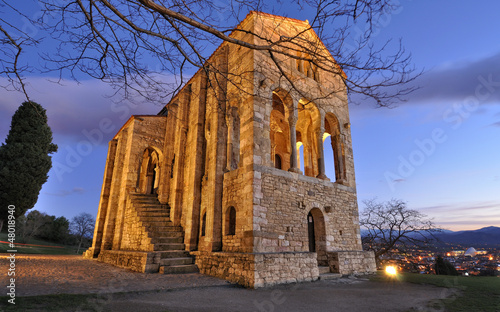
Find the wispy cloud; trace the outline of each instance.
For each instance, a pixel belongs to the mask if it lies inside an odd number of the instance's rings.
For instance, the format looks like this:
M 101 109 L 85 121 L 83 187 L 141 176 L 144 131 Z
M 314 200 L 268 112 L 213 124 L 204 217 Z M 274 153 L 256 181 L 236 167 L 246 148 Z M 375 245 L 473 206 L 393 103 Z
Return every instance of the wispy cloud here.
M 492 201 L 479 202 L 474 202 L 451 204 L 445 204 L 416 208 L 426 214 L 430 217 L 434 218 L 435 223 L 441 226 L 455 230 L 476 229 L 487 226 L 500 226 L 500 202 Z
M 60 84 L 53 83 L 43 78 L 28 78 L 32 100 L 40 104 L 47 110 L 48 122 L 53 132 L 55 137 L 60 136 L 76 141 L 86 139 L 85 134 L 101 127 L 104 119 L 106 124 L 106 132 L 102 131 L 104 137 L 100 140 L 102 144 L 106 144 L 132 114 L 156 114 L 165 103 L 155 103 L 133 104 L 127 101 L 121 101 L 120 96 L 108 97 L 115 92 L 109 85 L 97 80 L 90 80 L 79 83 L 72 81 L 64 81 Z M 0 141 L 7 135 L 12 116 L 19 105 L 25 100 L 22 95 L 16 92 L 10 92 L 0 89 Z
M 481 94 L 489 94 L 481 101 L 484 103 L 500 102 L 500 52 L 492 56 L 477 60 L 472 61 L 449 64 L 440 68 L 433 69 L 425 73 L 414 82 L 420 89 L 412 93 L 409 97 L 409 102 L 435 104 L 444 100 L 451 101 L 463 100 L 466 97 L 475 95 L 479 86 Z
M 86 191 L 84 188 L 80 187 L 74 187 L 73 189 L 69 190 L 61 190 L 55 193 L 53 193 L 45 192 L 44 194 L 52 196 L 63 197 L 76 194 L 79 195 L 81 195 L 85 193 Z

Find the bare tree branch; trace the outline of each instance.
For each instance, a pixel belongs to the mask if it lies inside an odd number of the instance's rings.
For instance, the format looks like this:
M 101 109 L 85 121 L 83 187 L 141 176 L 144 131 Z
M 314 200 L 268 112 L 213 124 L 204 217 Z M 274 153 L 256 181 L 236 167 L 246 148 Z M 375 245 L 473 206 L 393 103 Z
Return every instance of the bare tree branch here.
M 285 81 L 293 86 L 298 82 L 282 64 L 284 59 L 306 62 L 310 67 L 342 78 L 343 85 L 334 90 L 324 90 L 324 97 L 347 90 L 350 95 L 362 95 L 361 101 L 372 101 L 377 107 L 390 106 L 402 99 L 416 88 L 409 85 L 420 73 L 413 68 L 410 54 L 406 53 L 402 45 L 388 42 L 379 46 L 374 43 L 373 36 L 377 29 L 377 20 L 384 14 L 391 14 L 397 7 L 392 0 L 342 0 L 334 1 L 312 0 L 296 0 L 287 4 L 311 14 L 310 24 L 290 37 L 283 36 L 276 38 L 245 30 L 238 26 L 244 16 L 243 12 L 256 11 L 269 11 L 280 14 L 281 3 L 264 3 L 259 0 L 227 0 L 226 5 L 218 5 L 210 0 L 113 0 L 40 0 L 43 14 L 35 23 L 59 42 L 57 52 L 41 54 L 46 66 L 42 71 L 57 71 L 60 77 L 71 77 L 77 80 L 82 73 L 111 84 L 128 97 L 132 91 L 151 101 L 166 101 L 199 69 L 216 73 L 212 77 L 221 77 L 238 88 L 241 77 L 230 72 L 222 73 L 210 62 L 210 53 L 223 41 L 245 48 L 266 53 L 272 57 L 275 66 Z M 13 76 L 27 97 L 23 75 L 26 68 L 19 66 L 19 58 L 27 42 L 34 42 L 25 34 L 18 39 L 10 35 L 0 14 L 0 32 L 3 36 L 1 53 L 9 46 L 16 50 L 2 59 L 3 73 Z M 14 5 L 7 7 L 6 0 L 1 0 L 5 7 L 18 14 Z M 322 44 L 329 50 L 325 54 Z M 242 33 L 250 36 L 234 36 Z M 218 85 L 214 80 L 210 85 Z M 311 35 L 312 29 L 317 35 Z
M 428 217 L 416 210 L 408 209 L 406 203 L 401 200 L 393 199 L 385 203 L 380 203 L 373 199 L 364 201 L 365 208 L 360 217 L 360 226 L 365 232 L 362 236 L 363 245 L 365 249 L 374 251 L 377 261 L 383 255 L 398 246 L 406 247 L 413 246 L 422 246 L 429 243 L 435 239 L 435 235 L 440 231 Z

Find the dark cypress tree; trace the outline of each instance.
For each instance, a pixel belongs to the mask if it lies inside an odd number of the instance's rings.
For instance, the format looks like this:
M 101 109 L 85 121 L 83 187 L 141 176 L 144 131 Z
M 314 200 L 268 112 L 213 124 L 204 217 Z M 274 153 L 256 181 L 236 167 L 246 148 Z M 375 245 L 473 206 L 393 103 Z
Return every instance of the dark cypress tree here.
M 10 130 L 4 144 L 0 148 L 0 231 L 8 215 L 8 205 L 15 205 L 14 215 L 16 218 L 25 214 L 27 210 L 34 207 L 43 184 L 47 181 L 49 171 L 52 166 L 51 153 L 57 152 L 57 145 L 52 143 L 52 132 L 47 123 L 46 110 L 40 105 L 33 102 L 24 102 L 17 110 L 12 118 Z
M 435 261 L 435 265 L 434 266 L 436 275 L 458 275 L 458 271 L 455 268 L 449 261 L 445 260 L 440 256 L 438 256 Z

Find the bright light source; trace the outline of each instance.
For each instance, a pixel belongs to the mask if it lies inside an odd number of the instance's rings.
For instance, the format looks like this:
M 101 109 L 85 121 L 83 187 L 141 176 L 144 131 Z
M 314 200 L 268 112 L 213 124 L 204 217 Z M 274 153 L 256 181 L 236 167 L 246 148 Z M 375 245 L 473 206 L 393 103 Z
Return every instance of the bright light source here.
M 392 266 L 387 266 L 385 270 L 388 275 L 392 275 L 392 276 L 397 274 L 397 270 L 396 267 Z

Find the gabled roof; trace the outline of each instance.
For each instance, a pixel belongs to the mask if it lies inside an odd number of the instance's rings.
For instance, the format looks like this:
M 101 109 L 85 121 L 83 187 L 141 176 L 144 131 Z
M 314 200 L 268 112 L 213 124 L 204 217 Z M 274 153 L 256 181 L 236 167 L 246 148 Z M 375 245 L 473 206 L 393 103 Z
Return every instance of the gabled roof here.
M 230 37 L 241 28 L 247 22 L 253 17 L 258 16 L 273 19 L 283 20 L 291 23 L 298 24 L 303 27 L 309 28 L 312 33 L 318 41 L 323 47 L 325 51 L 328 51 L 328 55 L 332 58 L 332 60 L 336 65 L 335 61 L 326 47 L 323 42 L 312 28 L 307 20 L 303 21 L 298 19 L 276 15 L 259 11 L 250 11 L 246 16 L 231 32 L 228 36 Z M 184 89 L 204 68 L 200 68 L 184 85 L 170 100 L 160 111 L 157 115 L 164 114 L 167 107 L 180 93 L 184 91 Z M 223 41 L 206 60 L 212 59 L 227 41 Z M 341 72 L 344 77 L 347 76 L 339 65 L 337 65 Z

